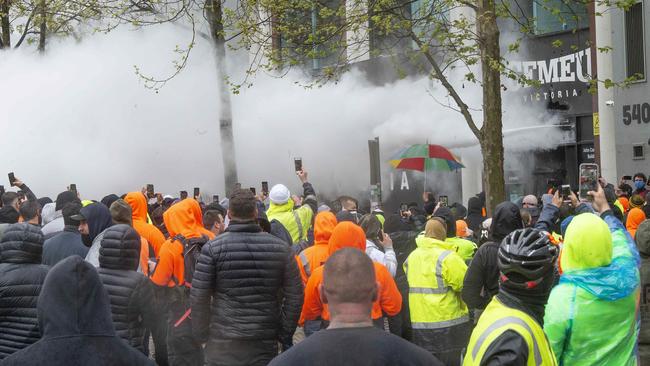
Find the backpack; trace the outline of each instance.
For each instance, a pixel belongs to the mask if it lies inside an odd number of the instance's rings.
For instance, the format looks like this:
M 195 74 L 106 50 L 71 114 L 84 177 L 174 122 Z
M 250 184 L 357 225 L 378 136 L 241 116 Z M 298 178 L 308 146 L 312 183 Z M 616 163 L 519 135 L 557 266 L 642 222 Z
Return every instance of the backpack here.
M 179 234 L 172 238 L 171 242 L 178 241 L 183 245 L 183 250 L 182 254 L 184 263 L 184 267 L 185 287 L 191 287 L 193 276 L 203 245 L 209 241 L 208 237 L 204 235 L 197 238 L 186 239 L 183 235 Z M 178 280 L 174 278 L 174 282 L 178 285 Z

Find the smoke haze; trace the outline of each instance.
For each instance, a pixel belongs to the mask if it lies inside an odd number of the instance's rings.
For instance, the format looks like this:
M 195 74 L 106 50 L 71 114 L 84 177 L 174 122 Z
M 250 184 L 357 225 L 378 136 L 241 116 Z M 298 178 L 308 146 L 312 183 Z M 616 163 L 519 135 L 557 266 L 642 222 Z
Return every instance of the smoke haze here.
M 195 186 L 201 187 L 204 194 L 223 194 L 222 159 L 219 145 L 218 90 L 213 53 L 207 40 L 198 39 L 185 70 L 157 93 L 145 88 L 132 66 L 137 65 L 144 74 L 162 76 L 172 73 L 173 47 L 189 43 L 189 34 L 170 24 L 137 31 L 122 29 L 103 35 L 90 36 L 81 41 L 52 42 L 46 55 L 42 57 L 29 48 L 0 54 L 0 108 L 3 112 L 0 172 L 14 171 L 39 196 L 49 195 L 53 198 L 70 183 L 76 183 L 83 198 L 98 199 L 107 194 L 137 190 L 148 183 L 154 183 L 158 192 L 176 195 L 180 189 L 190 191 Z M 437 103 L 432 97 L 444 104 L 449 103 L 445 94 L 425 78 L 401 80 L 384 86 L 373 85 L 358 71 L 344 76 L 338 84 L 307 90 L 293 83 L 293 78 L 275 79 L 260 74 L 253 87 L 232 97 L 235 141 L 240 183 L 259 188 L 261 180 L 286 184 L 294 191 L 300 187 L 293 173 L 293 156 L 301 157 L 318 191 L 330 194 L 364 190 L 369 182 L 367 140 L 379 136 L 382 146 L 382 160 L 388 160 L 395 150 L 408 144 L 430 142 L 464 149 L 454 150 L 460 154 L 477 154 L 476 141 L 459 113 Z M 523 109 L 517 98 L 505 98 L 504 124 L 507 128 L 553 123 L 542 111 Z M 550 132 L 542 140 L 533 132 L 506 138 L 506 151 L 554 147 L 561 138 Z M 472 108 L 480 108 L 480 89 L 473 84 L 457 82 Z M 480 110 L 473 112 L 480 122 Z

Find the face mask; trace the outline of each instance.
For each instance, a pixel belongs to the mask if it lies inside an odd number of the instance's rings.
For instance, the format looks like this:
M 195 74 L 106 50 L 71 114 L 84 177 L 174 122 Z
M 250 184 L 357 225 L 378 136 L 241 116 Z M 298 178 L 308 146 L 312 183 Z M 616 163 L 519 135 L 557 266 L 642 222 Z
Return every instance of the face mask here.
M 646 184 L 645 183 L 644 181 L 635 181 L 635 188 L 639 190 L 644 188 Z

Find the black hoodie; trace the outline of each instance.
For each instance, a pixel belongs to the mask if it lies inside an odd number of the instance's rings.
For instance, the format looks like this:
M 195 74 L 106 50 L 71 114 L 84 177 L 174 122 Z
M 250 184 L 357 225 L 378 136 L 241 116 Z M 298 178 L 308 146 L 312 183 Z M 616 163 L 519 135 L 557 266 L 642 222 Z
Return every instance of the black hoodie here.
M 479 248 L 474 257 L 467 270 L 461 295 L 463 300 L 470 309 L 484 309 L 491 300 L 493 296 L 497 294 L 499 289 L 499 271 L 497 263 L 497 255 L 500 242 L 509 234 L 513 231 L 523 228 L 523 223 L 519 208 L 513 202 L 504 202 L 496 206 L 494 213 L 490 230 L 492 241 L 485 243 Z
M 5 359 L 1 366 L 23 365 L 40 366 L 64 366 L 109 365 L 113 366 L 142 365 L 154 365 L 153 361 L 148 358 L 115 335 L 107 292 L 104 288 L 94 267 L 77 255 L 65 259 L 52 268 L 46 278 L 38 302 L 38 319 L 42 337 L 39 341 Z
M 152 329 L 157 315 L 153 312 L 157 310 L 152 304 L 153 296 L 153 285 L 149 279 L 137 271 L 139 263 L 141 242 L 140 237 L 136 231 L 128 225 L 120 224 L 108 228 L 104 233 L 99 254 L 99 276 L 109 295 L 114 326 L 117 334 L 135 348 L 145 353 L 144 335 L 146 327 Z
M 466 220 L 468 225 L 468 228 L 477 233 L 480 231 L 480 226 L 485 219 L 482 214 L 482 207 L 481 200 L 477 197 L 471 197 L 468 201 L 467 216 Z
M 37 226 L 25 223 L 8 225 L 0 245 L 0 360 L 15 352 L 28 346 L 37 341 L 40 337 L 37 318 L 37 300 L 49 267 L 41 264 L 41 257 L 43 241 L 43 234 Z
M 89 233 L 88 235 L 82 235 L 82 239 L 85 245 L 91 246 L 93 242 L 104 230 L 113 225 L 112 217 L 108 208 L 100 203 L 94 203 L 80 209 L 80 213 L 86 220 L 88 225 Z

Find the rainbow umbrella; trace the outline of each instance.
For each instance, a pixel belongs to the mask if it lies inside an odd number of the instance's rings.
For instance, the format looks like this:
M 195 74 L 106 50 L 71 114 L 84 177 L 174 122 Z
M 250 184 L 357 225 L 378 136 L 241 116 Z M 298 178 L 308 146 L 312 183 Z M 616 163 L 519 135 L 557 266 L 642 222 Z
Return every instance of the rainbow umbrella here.
M 451 171 L 460 169 L 464 167 L 459 158 L 452 154 L 449 150 L 442 146 L 430 144 L 417 144 L 400 150 L 389 162 L 394 169 L 415 170 L 423 172 L 428 171 Z

